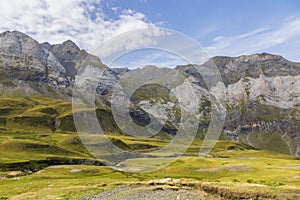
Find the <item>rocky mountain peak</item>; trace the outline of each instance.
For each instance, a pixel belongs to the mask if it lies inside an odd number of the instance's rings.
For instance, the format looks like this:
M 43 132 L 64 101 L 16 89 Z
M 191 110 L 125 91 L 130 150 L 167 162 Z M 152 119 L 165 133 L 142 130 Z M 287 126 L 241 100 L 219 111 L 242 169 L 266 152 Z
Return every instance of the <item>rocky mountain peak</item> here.
M 2 37 L 4 36 L 8 37 L 13 35 L 21 38 L 29 38 L 31 37 L 26 34 L 16 30 L 12 30 L 14 31 L 6 31 L 2 33 L 0 33 L 1 38 Z
M 51 45 L 50 49 L 49 50 L 55 54 L 57 56 L 58 56 L 63 53 L 64 55 L 63 54 L 64 58 L 66 56 L 70 58 L 71 57 L 75 55 L 73 54 L 79 54 L 77 53 L 81 50 L 80 49 L 73 41 L 69 40 L 67 40 L 61 44 L 57 44 Z M 44 46 L 47 46 L 47 44 L 44 44 Z
M 39 44 L 44 48 L 48 50 L 50 50 L 52 46 L 49 42 L 46 42 Z
M 62 48 L 71 49 L 79 51 L 81 49 L 71 40 L 67 40 L 61 44 L 61 46 Z
M 201 98 L 199 110 L 200 114 L 199 132 L 208 127 L 210 114 L 208 88 L 202 77 L 201 72 L 195 69 L 198 65 L 191 64 L 182 66 L 178 66 L 174 69 L 157 67 L 152 65 L 130 70 L 126 68 L 108 68 L 101 62 L 100 58 L 80 49 L 73 41 L 68 40 L 60 44 L 52 45 L 46 42 L 41 44 L 27 35 L 17 31 L 8 31 L 0 34 L 0 94 L 10 91 L 22 91 L 25 96 L 31 93 L 38 93 L 58 98 L 70 99 L 71 91 L 76 76 L 80 78 L 80 89 L 87 93 L 96 91 L 98 99 L 110 114 L 110 100 L 113 90 L 120 82 L 125 83 L 121 86 L 129 91 L 139 84 L 143 85 L 149 80 L 156 83 L 167 83 L 171 86 L 181 82 L 179 77 L 185 77 L 191 82 L 192 88 Z M 257 131 L 267 134 L 277 132 L 283 145 L 287 145 L 291 154 L 300 155 L 299 128 L 300 113 L 299 109 L 300 101 L 300 64 L 289 61 L 280 56 L 266 53 L 250 55 L 245 55 L 237 57 L 217 56 L 200 66 L 203 69 L 210 67 L 213 60 L 219 70 L 225 84 L 226 88 L 215 86 L 214 91 L 226 90 L 227 118 L 224 128 L 225 135 L 231 137 L 235 140 L 246 138 L 245 142 L 256 147 L 261 141 L 255 141 L 251 134 L 256 134 Z M 143 86 L 136 95 L 143 97 L 141 101 L 136 101 L 134 108 L 135 118 L 147 123 L 146 113 L 152 116 L 156 116 L 163 121 L 167 119 L 171 121 L 162 130 L 170 134 L 176 134 L 176 127 L 179 127 L 179 117 L 178 108 L 167 98 L 153 98 L 153 86 L 148 84 L 149 88 Z M 185 97 L 188 90 L 183 89 L 180 94 Z M 163 94 L 170 94 L 166 90 L 162 89 Z M 179 72 L 184 76 L 177 76 Z M 95 80 L 90 78 L 96 76 Z M 168 125 L 172 122 L 174 126 Z
M 36 93 L 36 92 L 48 95 L 63 96 L 69 97 L 70 92 L 67 92 L 73 84 L 78 68 L 87 66 L 85 65 L 91 62 L 93 66 L 102 68 L 104 66 L 99 58 L 86 52 L 85 50 L 81 50 L 73 41 L 68 40 L 60 44 L 53 45 L 47 42 L 39 44 L 36 40 L 25 34 L 18 31 L 8 31 L 0 34 L 0 78 L 5 81 L 0 81 L 0 93 L 4 82 L 6 88 L 2 91 L 10 91 L 6 86 L 11 86 L 11 91 L 19 90 L 17 86 L 23 85 L 21 91 L 31 91 L 26 93 Z M 115 74 L 124 73 L 120 70 L 114 72 L 112 71 L 108 73 Z M 48 91 L 51 86 L 51 92 Z M 66 88 L 67 90 L 61 89 Z
M 1 53 L 11 54 L 18 55 L 25 54 L 29 55 L 38 56 L 42 54 L 42 50 L 43 49 L 39 48 L 39 43 L 35 40 L 29 36 L 21 32 L 17 31 L 7 31 L 5 32 L 0 34 L 0 49 Z
M 223 79 L 226 85 L 232 84 L 237 82 L 243 77 L 247 77 L 258 78 L 262 74 L 267 77 L 281 76 L 285 76 L 290 75 L 292 76 L 300 74 L 300 64 L 289 61 L 285 59 L 279 55 L 274 55 L 266 53 L 260 53 L 262 54 L 245 55 L 237 57 L 217 56 L 212 58 L 221 73 Z
M 77 72 L 76 65 L 79 61 L 88 55 L 89 54 L 85 51 L 80 49 L 73 41 L 69 40 L 67 40 L 61 44 L 57 44 L 53 45 L 50 46 L 44 43 L 43 45 L 47 48 L 57 57 L 59 61 L 64 67 L 66 71 L 66 75 L 74 79 L 75 76 Z
M 65 87 L 69 85 L 69 82 L 65 75 L 65 70 L 54 55 L 46 49 L 41 46 L 36 40 L 25 34 L 18 31 L 8 31 L 0 34 L 0 61 L 2 69 L 9 72 L 6 77 L 2 77 L 11 80 L 10 85 L 20 84 L 16 81 L 24 81 L 25 83 L 29 82 L 33 82 L 38 83 L 42 82 L 48 85 L 55 86 L 61 86 Z
M 287 60 L 282 57 L 283 56 L 271 54 L 264 52 L 263 53 L 248 55 L 243 55 L 236 58 L 242 62 L 250 62 L 248 61 L 257 62 L 274 61 L 282 61 Z

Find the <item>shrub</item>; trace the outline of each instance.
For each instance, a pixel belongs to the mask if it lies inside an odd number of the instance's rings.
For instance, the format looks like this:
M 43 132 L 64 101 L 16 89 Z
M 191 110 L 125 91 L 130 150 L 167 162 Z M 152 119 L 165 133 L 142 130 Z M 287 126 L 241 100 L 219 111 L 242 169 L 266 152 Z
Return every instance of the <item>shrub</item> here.
M 247 179 L 247 183 L 254 183 L 254 180 L 252 179 Z

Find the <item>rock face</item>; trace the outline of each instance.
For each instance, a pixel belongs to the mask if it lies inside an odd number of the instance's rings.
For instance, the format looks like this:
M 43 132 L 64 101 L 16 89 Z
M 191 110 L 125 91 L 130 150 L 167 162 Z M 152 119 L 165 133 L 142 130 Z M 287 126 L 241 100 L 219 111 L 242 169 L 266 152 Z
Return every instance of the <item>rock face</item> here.
M 48 43 L 39 44 L 37 41 L 25 34 L 17 31 L 8 31 L 0 34 L 0 75 L 1 79 L 0 84 L 0 93 L 3 95 L 17 94 L 22 96 L 26 96 L 35 93 L 40 93 L 57 98 L 71 99 L 71 91 L 78 68 L 87 64 L 82 62 L 85 59 L 92 59 L 95 66 L 107 68 L 102 63 L 100 59 L 90 54 L 83 50 L 80 50 L 76 44 L 69 40 L 61 44 L 52 45 Z M 111 72 L 113 75 L 115 72 Z
M 293 154 L 299 156 L 300 152 L 300 120 L 300 102 L 299 98 L 300 92 L 299 90 L 300 86 L 299 78 L 300 72 L 300 67 L 299 63 L 290 62 L 280 56 L 263 53 L 247 56 L 242 56 L 235 58 L 218 57 L 213 58 L 219 68 L 225 83 L 227 87 L 226 91 L 227 95 L 227 117 L 224 129 L 224 134 L 231 139 L 245 142 L 255 147 Z
M 109 68 L 104 65 L 99 58 L 79 49 L 75 43 L 69 40 L 62 43 L 53 45 L 46 42 L 41 44 L 32 38 L 18 31 L 8 32 L 0 33 L 0 95 L 16 95 L 26 96 L 35 93 L 39 93 L 57 98 L 71 99 L 72 90 L 76 77 L 80 74 L 84 75 L 79 82 L 82 90 L 88 92 L 96 91 L 97 96 L 107 113 L 111 113 L 110 101 L 114 87 L 120 87 L 119 80 L 130 74 L 131 78 L 127 78 L 127 87 L 150 80 L 152 76 L 159 81 L 171 84 L 175 83 L 179 77 L 185 77 L 191 84 L 191 89 L 196 91 L 199 97 L 198 127 L 199 137 L 204 136 L 210 123 L 211 106 L 208 87 L 201 74 L 192 65 L 178 66 L 173 70 L 169 69 L 160 69 L 153 66 L 148 66 L 143 69 L 129 70 L 125 68 Z M 238 141 L 242 141 L 258 148 L 268 149 L 300 156 L 300 64 L 289 61 L 278 55 L 263 53 L 251 55 L 235 57 L 216 56 L 203 65 L 205 67 L 214 62 L 219 70 L 226 87 L 225 89 L 217 86 L 213 89 L 218 92 L 226 91 L 227 115 L 223 133 L 224 137 Z M 151 117 L 155 117 L 162 126 L 162 132 L 171 137 L 175 136 L 180 123 L 181 111 L 193 112 L 193 107 L 186 106 L 181 110 L 177 100 L 172 97 L 172 91 L 165 88 L 154 87 L 150 85 L 141 87 L 136 91 L 131 99 L 133 103 L 130 109 L 131 118 L 139 125 L 146 126 L 151 122 Z M 188 88 L 176 91 L 190 103 L 194 103 L 192 98 L 188 96 Z M 90 80 L 91 75 L 101 75 L 100 79 Z M 154 76 L 154 72 L 161 75 Z M 93 84 L 96 80 L 97 84 Z
M 241 56 L 236 58 L 220 57 L 213 58 L 222 75 L 224 81 L 227 86 L 226 91 L 227 97 L 227 117 L 224 129 L 224 134 L 233 140 L 245 142 L 257 148 L 261 148 L 294 154 L 300 156 L 300 101 L 299 97 L 300 93 L 300 84 L 299 80 L 300 74 L 300 67 L 299 63 L 290 62 L 280 56 L 263 53 L 247 56 Z M 276 145 L 281 146 L 280 150 L 274 148 Z
M 264 75 L 265 77 L 288 76 L 288 75 L 292 76 L 300 74 L 300 64 L 291 62 L 278 55 L 274 55 L 266 53 L 256 54 L 247 56 L 231 57 L 225 57 L 219 56 L 212 58 L 219 70 L 222 76 L 224 83 L 227 85 L 233 84 L 237 82 L 243 77 L 250 77 L 256 79 Z
M 5 32 L 0 35 L 0 62 L 2 70 L 6 72 L 8 77 L 12 79 L 16 78 L 23 81 L 34 81 L 36 82 L 41 81 L 46 83 L 51 86 L 60 87 L 68 87 L 70 84 L 67 78 L 65 69 L 51 52 L 41 47 L 38 42 L 26 35 L 20 32 L 14 31 L 12 32 Z
M 50 45 L 49 43 L 44 43 L 40 45 L 52 53 L 58 59 L 61 64 L 65 69 L 65 73 L 68 78 L 69 76 L 71 80 L 74 80 L 75 76 L 77 73 L 76 64 L 82 59 L 86 57 L 88 53 L 84 50 L 80 50 L 78 46 L 73 42 L 71 40 L 67 40 L 61 44 Z

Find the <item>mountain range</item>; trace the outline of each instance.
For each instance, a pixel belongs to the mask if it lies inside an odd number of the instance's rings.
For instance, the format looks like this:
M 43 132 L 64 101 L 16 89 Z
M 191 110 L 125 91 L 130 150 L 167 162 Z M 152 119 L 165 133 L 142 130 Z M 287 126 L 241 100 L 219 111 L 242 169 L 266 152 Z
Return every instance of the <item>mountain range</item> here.
M 259 149 L 265 149 L 300 156 L 300 63 L 292 62 L 287 60 L 281 56 L 264 53 L 260 54 L 244 55 L 238 57 L 218 56 L 210 58 L 203 66 L 213 61 L 220 72 L 225 86 L 227 114 L 221 138 L 240 141 Z M 4 97 L 28 97 L 35 94 L 41 94 L 56 99 L 72 100 L 72 90 L 79 72 L 84 65 L 82 60 L 89 60 L 88 64 L 104 72 L 95 89 L 87 84 L 85 90 L 90 91 L 96 90 L 97 101 L 101 104 L 98 119 L 103 125 L 105 131 L 126 134 L 116 124 L 112 115 L 111 100 L 114 87 L 118 85 L 119 80 L 129 72 L 139 78 L 151 76 L 154 71 L 162 71 L 166 69 L 149 66 L 141 69 L 115 68 L 108 68 L 98 57 L 80 49 L 75 43 L 69 40 L 59 44 L 40 43 L 26 34 L 16 31 L 7 31 L 0 34 L 0 95 Z M 131 98 L 132 104 L 130 115 L 134 122 L 141 126 L 145 126 L 150 123 L 152 115 L 160 122 L 165 122 L 157 137 L 173 138 L 176 134 L 180 123 L 181 112 L 177 101 L 173 99 L 169 89 L 152 84 L 141 87 L 134 92 Z M 197 137 L 204 138 L 209 126 L 212 105 L 209 98 L 209 91 L 201 75 L 194 67 L 196 63 L 187 65 L 177 66 L 173 69 L 168 69 L 170 75 L 163 78 L 172 81 L 174 78 L 173 73 L 178 73 L 189 80 L 194 90 L 198 92 L 200 97 L 199 108 L 199 121 Z M 61 126 L 64 122 L 54 124 L 55 128 L 74 129 L 74 124 L 66 128 Z M 61 121 L 72 118 L 71 114 L 66 118 L 60 118 Z M 15 120 L 13 117 L 5 120 Z

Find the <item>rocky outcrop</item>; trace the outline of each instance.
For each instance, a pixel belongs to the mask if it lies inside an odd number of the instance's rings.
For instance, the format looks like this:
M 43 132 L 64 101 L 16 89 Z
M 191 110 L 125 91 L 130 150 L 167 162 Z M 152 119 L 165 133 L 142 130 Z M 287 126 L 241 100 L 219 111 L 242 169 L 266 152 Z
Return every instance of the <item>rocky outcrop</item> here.
M 22 96 L 26 96 L 34 93 L 38 93 L 57 98 L 71 99 L 71 92 L 78 69 L 87 67 L 92 62 L 94 67 L 105 68 L 106 72 L 100 82 L 98 91 L 100 95 L 104 94 L 107 91 L 117 82 L 117 77 L 128 69 L 118 69 L 112 70 L 103 65 L 99 58 L 90 54 L 83 50 L 80 50 L 76 44 L 69 39 L 61 44 L 52 45 L 47 42 L 40 44 L 35 40 L 27 35 L 17 31 L 8 31 L 0 34 L 0 93 L 3 95 L 17 94 Z M 89 88 L 89 84 L 87 82 L 84 87 Z
M 26 35 L 20 32 L 15 31 L 11 32 L 8 31 L 0 34 L 0 60 L 1 70 L 5 70 L 7 78 L 20 80 L 26 82 L 37 82 L 41 81 L 46 83 L 51 86 L 60 87 L 68 87 L 70 84 L 66 76 L 66 72 L 64 68 L 57 59 L 51 52 L 46 49 L 42 48 L 37 41 Z
M 219 70 L 226 85 L 234 84 L 244 77 L 250 77 L 255 79 L 260 77 L 262 74 L 266 77 L 287 76 L 289 75 L 292 76 L 300 74 L 300 64 L 298 63 L 291 62 L 278 55 L 274 55 L 266 53 L 262 53 L 260 54 L 247 55 L 236 57 L 231 57 L 217 56 L 212 58 Z
M 73 81 L 77 73 L 77 69 L 76 65 L 78 62 L 86 57 L 88 53 L 84 50 L 80 50 L 78 46 L 72 41 L 71 40 L 67 40 L 61 44 L 50 45 L 49 43 L 45 43 L 41 44 L 41 46 L 48 50 L 58 59 L 61 64 L 65 69 L 66 75 L 68 77 Z

